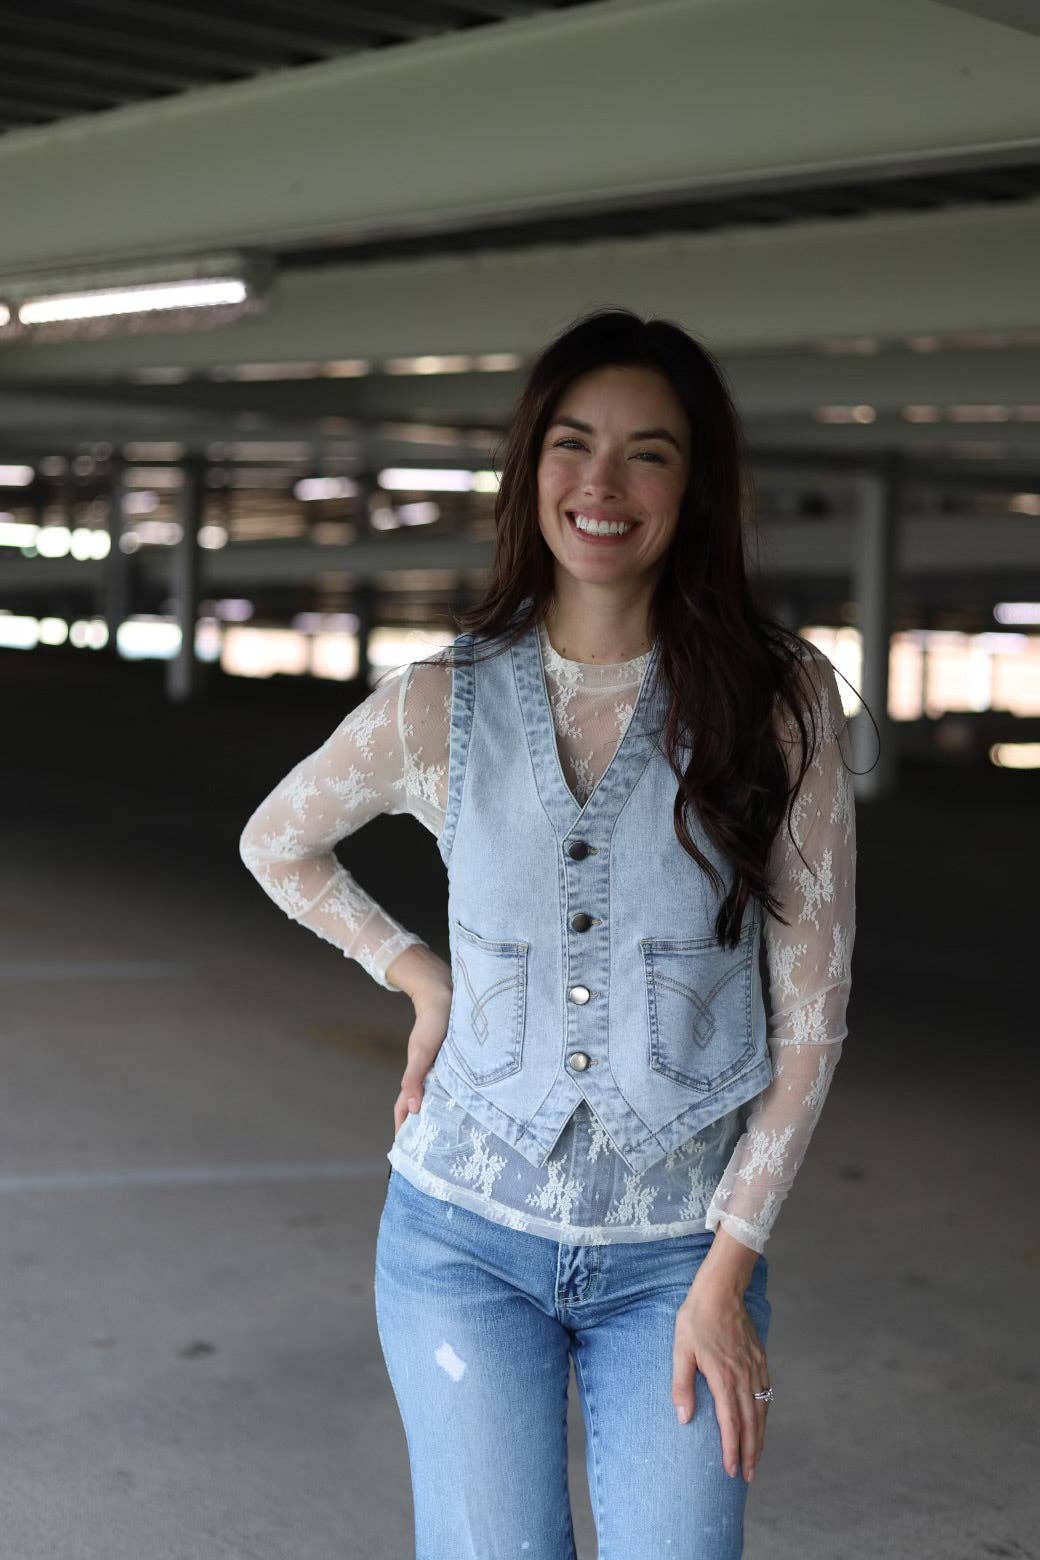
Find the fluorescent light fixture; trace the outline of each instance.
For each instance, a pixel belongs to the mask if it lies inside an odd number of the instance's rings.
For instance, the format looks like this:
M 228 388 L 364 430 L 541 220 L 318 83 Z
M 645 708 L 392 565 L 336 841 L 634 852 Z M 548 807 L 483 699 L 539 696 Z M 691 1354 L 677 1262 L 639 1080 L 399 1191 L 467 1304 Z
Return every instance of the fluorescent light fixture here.
M 416 502 L 399 505 L 397 512 L 400 520 L 404 525 L 419 525 L 435 522 L 440 516 L 440 506 L 429 499 Z
M 228 252 L 162 261 L 151 260 L 79 268 L 20 277 L 0 276 L 0 294 L 12 311 L 16 330 L 41 332 L 46 339 L 77 334 L 105 334 L 107 330 L 132 328 L 118 323 L 127 320 L 155 321 L 151 328 L 196 327 L 202 323 L 228 323 L 247 310 L 259 308 L 274 273 L 270 258 L 246 252 Z
M 0 487 L 22 487 L 30 485 L 34 478 L 34 470 L 31 466 L 19 465 L 0 465 Z
M 36 524 L 14 521 L 10 515 L 0 515 L 0 547 L 34 547 L 39 528 Z
M 0 612 L 0 647 L 12 649 L 32 649 L 36 647 L 39 637 L 39 629 L 38 620 L 34 617 L 10 614 L 6 612 Z
M 18 307 L 18 317 L 21 324 L 33 325 L 144 313 L 157 310 L 210 307 L 244 302 L 248 295 L 245 283 L 239 279 L 228 278 L 196 282 L 177 282 L 120 289 L 102 289 L 89 292 L 60 294 L 26 302 Z
M 357 492 L 357 483 L 348 477 L 324 476 L 315 476 L 298 480 L 293 489 L 294 496 L 301 501 L 313 501 L 338 498 L 353 497 Z
M 991 745 L 988 751 L 989 760 L 997 767 L 1023 770 L 1040 768 L 1040 743 L 1020 742 L 1022 743 L 1000 742 Z
M 156 492 L 148 490 L 127 491 L 122 497 L 122 510 L 124 515 L 135 516 L 153 514 L 160 506 L 160 497 Z
M 69 631 L 69 641 L 74 648 L 103 649 L 108 642 L 108 631 L 106 622 L 102 617 L 84 620 L 77 620 L 71 623 Z
M 876 409 L 869 405 L 860 404 L 851 406 L 837 405 L 827 405 L 818 407 L 814 414 L 816 420 L 825 423 L 845 424 L 850 423 L 862 424 L 873 423 L 876 419 Z
M 59 525 L 50 525 L 39 528 L 35 544 L 40 557 L 57 558 L 67 556 L 71 548 L 71 533 L 68 527 Z
M 382 366 L 385 373 L 395 375 L 410 375 L 452 373 L 473 371 L 475 359 L 468 355 L 426 355 L 403 357 L 393 357 L 385 360 Z
M 139 543 L 151 545 L 175 545 L 182 539 L 183 529 L 179 522 L 154 519 L 141 519 L 136 522 L 128 533 L 136 536 Z
M 452 469 L 384 468 L 377 475 L 378 486 L 385 490 L 424 491 L 471 491 L 474 485 L 474 473 L 468 470 Z
M 254 614 L 254 603 L 246 598 L 220 598 L 202 605 L 209 608 L 209 614 L 216 619 L 234 623 L 247 622 Z
M 386 491 L 472 491 L 480 493 L 497 493 L 500 483 L 499 473 L 492 470 L 469 471 L 461 469 L 385 468 L 377 474 L 378 486 Z
M 987 404 L 950 405 L 946 409 L 946 416 L 950 421 L 962 423 L 987 422 L 999 422 L 1009 420 L 1011 410 L 1006 406 Z
M 286 361 L 279 363 L 265 363 L 259 362 L 224 365 L 215 365 L 208 370 L 208 377 L 214 380 L 233 380 L 246 382 L 257 381 L 305 380 L 320 377 L 323 364 L 319 361 Z
M 47 645 L 61 645 L 67 641 L 69 634 L 68 623 L 63 619 L 56 617 L 46 617 L 39 620 L 39 643 Z
M 102 528 L 78 527 L 72 530 L 70 544 L 70 551 L 73 557 L 80 560 L 101 559 L 109 555 L 111 542 L 108 532 Z

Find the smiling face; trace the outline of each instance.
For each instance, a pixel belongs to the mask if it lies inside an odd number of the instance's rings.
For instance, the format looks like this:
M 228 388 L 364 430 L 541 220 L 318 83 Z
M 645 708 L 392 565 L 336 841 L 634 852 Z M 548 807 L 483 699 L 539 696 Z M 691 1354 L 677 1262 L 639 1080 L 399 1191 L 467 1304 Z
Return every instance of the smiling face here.
M 642 577 L 651 585 L 675 532 L 689 471 L 690 439 L 688 422 L 683 407 L 665 376 L 653 368 L 618 365 L 594 370 L 574 381 L 559 399 L 543 439 L 538 466 L 539 528 L 560 569 L 586 584 L 633 583 Z M 598 534 L 582 527 L 576 516 L 595 522 L 628 522 L 624 534 Z

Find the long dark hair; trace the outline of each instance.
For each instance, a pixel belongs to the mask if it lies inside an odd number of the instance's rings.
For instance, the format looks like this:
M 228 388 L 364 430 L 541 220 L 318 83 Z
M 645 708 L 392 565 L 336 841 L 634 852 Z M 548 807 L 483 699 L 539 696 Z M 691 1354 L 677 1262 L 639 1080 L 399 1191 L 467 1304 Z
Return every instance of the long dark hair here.
M 546 347 L 529 371 L 506 436 L 495 508 L 496 544 L 486 591 L 477 605 L 453 615 L 461 630 L 474 634 L 473 658 L 485 639 L 490 653 L 502 653 L 541 617 L 553 594 L 555 561 L 539 530 L 537 474 L 541 448 L 552 413 L 571 382 L 593 369 L 616 365 L 651 367 L 664 374 L 685 411 L 690 429 L 690 474 L 666 564 L 660 571 L 650 605 L 648 629 L 660 646 L 658 672 L 671 692 L 662 748 L 679 782 L 672 817 L 678 841 L 721 891 L 723 878 L 692 837 L 685 818 L 693 808 L 705 832 L 734 868 L 733 883 L 716 917 L 715 934 L 720 946 L 735 947 L 751 895 L 787 926 L 768 878 L 768 857 L 787 808 L 788 829 L 795 798 L 828 720 L 820 707 L 824 685 L 806 672 L 823 652 L 767 614 L 751 592 L 744 551 L 744 520 L 754 521 L 753 492 L 742 427 L 722 371 L 713 356 L 681 327 L 665 319 L 644 320 L 629 310 L 607 309 L 585 314 Z M 798 731 L 798 772 L 793 784 L 775 722 L 778 704 L 787 708 L 789 732 Z

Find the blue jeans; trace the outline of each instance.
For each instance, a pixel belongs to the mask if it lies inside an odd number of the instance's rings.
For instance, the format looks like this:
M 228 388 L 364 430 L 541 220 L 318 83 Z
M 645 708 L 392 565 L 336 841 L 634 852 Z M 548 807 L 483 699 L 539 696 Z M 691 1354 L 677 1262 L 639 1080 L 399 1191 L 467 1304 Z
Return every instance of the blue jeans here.
M 678 1423 L 671 1396 L 675 1316 L 714 1237 L 711 1232 L 633 1243 L 577 1247 L 515 1230 L 421 1191 L 395 1170 L 390 1177 L 376 1243 L 375 1304 L 380 1343 L 405 1430 L 411 1472 L 417 1560 L 576 1560 L 568 1487 L 566 1425 L 570 1358 L 573 1362 L 585 1422 L 587 1471 L 600 1560 L 735 1560 L 742 1554 L 746 1481 L 726 1474 L 713 1398 L 704 1374 L 695 1373 L 695 1416 L 687 1426 Z M 772 1308 L 766 1296 L 768 1261 L 760 1254 L 743 1299 L 764 1347 Z

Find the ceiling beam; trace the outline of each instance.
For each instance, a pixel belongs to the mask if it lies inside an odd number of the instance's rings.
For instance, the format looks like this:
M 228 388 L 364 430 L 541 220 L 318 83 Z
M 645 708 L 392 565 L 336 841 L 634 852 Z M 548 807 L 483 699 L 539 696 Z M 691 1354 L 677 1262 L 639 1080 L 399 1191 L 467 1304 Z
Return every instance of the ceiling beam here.
M 219 418 L 246 409 L 279 420 L 307 421 L 336 416 L 372 421 L 418 419 L 455 425 L 505 426 L 520 387 L 521 375 L 514 372 L 469 372 L 421 375 L 369 374 L 354 378 L 320 377 L 242 381 L 194 379 L 184 383 L 156 385 L 99 380 L 96 367 L 58 379 L 0 373 L 0 421 L 6 429 L 48 422 L 48 407 L 88 403 L 96 409 L 108 406 L 128 415 L 139 406 L 148 416 L 164 407 L 172 415 L 210 413 Z M 905 406 L 1040 406 L 1040 340 L 1037 345 L 931 350 L 891 349 L 871 353 L 792 350 L 781 352 L 723 352 L 719 358 L 742 415 L 747 419 L 812 414 L 821 406 L 870 405 L 879 415 L 900 414 Z
M 1040 39 L 925 0 L 603 0 L 271 74 L 0 137 L 0 209 L 18 216 L 0 229 L 0 270 L 183 252 L 245 243 L 269 247 L 448 228 L 527 214 L 579 209 L 591 202 L 645 200 L 786 174 L 807 178 L 898 166 L 909 158 L 952 157 L 1035 146 L 1040 135 L 1036 88 Z M 169 53 L 186 64 L 183 43 Z
M 630 240 L 292 270 L 277 278 L 267 311 L 206 332 L 144 333 L 65 343 L 15 342 L 0 346 L 0 381 L 128 374 L 143 367 L 386 357 L 422 353 L 534 353 L 577 315 L 597 306 L 622 306 L 675 319 L 719 353 L 765 350 L 838 337 L 872 335 L 888 341 L 914 335 L 1036 328 L 1040 315 L 1040 199 L 987 209 L 971 207 L 911 215 L 893 214 L 688 235 L 668 234 Z

